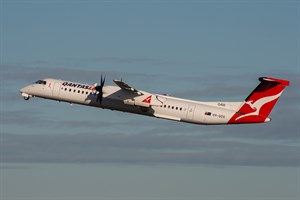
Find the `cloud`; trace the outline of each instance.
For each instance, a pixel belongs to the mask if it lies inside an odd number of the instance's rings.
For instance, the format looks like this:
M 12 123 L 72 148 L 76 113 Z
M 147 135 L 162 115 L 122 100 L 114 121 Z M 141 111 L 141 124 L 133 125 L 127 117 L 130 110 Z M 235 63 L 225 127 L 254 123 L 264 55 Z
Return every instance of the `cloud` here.
M 143 80 L 146 77 L 153 77 L 157 75 L 149 75 L 141 73 L 116 72 L 112 71 L 103 70 L 100 68 L 96 70 L 85 69 L 81 69 L 62 67 L 34 67 L 31 65 L 19 65 L 5 64 L 1 64 L 2 81 L 7 82 L 13 83 L 20 82 L 25 82 L 30 83 L 42 78 L 54 78 L 58 79 L 78 81 L 94 83 L 99 81 L 101 74 L 106 75 L 110 79 L 123 78 L 127 79 L 132 78 L 139 79 Z
M 73 135 L 66 134 L 42 135 L 37 135 L 3 134 L 1 139 L 3 144 L 2 150 L 2 162 L 7 162 L 12 163 L 16 162 L 21 163 L 27 162 L 82 163 L 103 163 L 107 162 L 126 163 L 149 164 L 193 164 L 216 165 L 238 165 L 243 166 L 247 165 L 260 166 L 298 166 L 299 161 L 299 146 L 295 146 L 279 144 L 259 144 L 243 142 L 205 139 L 198 136 L 180 136 L 162 135 L 110 134 L 103 134 L 80 133 Z
M 55 117 L 56 114 L 60 115 L 60 113 L 45 113 L 40 109 L 30 108 L 27 109 L 23 109 L 0 111 L 1 117 L 1 123 L 3 123 L 3 129 L 8 130 L 12 127 L 17 127 L 21 128 L 27 132 L 30 132 L 42 129 L 42 128 L 46 129 L 41 131 L 45 134 L 52 132 L 53 128 L 55 130 L 74 131 L 79 129 L 82 130 L 95 130 L 95 133 L 97 133 L 104 128 L 108 129 L 120 127 L 124 130 L 133 126 L 137 127 L 136 128 L 148 126 L 149 124 L 142 120 L 135 120 L 133 121 L 130 117 L 120 121 L 108 120 L 100 115 L 100 117 L 93 117 L 87 114 L 88 117 L 78 114 L 78 110 L 66 115 L 63 118 Z M 56 112 L 65 112 L 65 110 L 59 109 L 61 110 Z M 77 113 L 72 116 L 70 115 L 73 113 Z M 77 117 L 79 115 L 80 119 Z
M 144 58 L 138 57 L 134 58 L 130 57 L 108 57 L 102 56 L 82 59 L 78 59 L 68 58 L 66 63 L 54 64 L 47 61 L 41 60 L 37 60 L 29 62 L 18 63 L 12 64 L 2 64 L 0 65 L 3 81 L 13 81 L 32 82 L 37 79 L 50 77 L 65 80 L 65 79 L 77 81 L 85 81 L 89 80 L 93 82 L 97 82 L 102 74 L 103 74 L 112 79 L 119 78 L 132 78 L 137 79 L 144 80 L 145 77 L 150 78 L 157 77 L 157 74 L 152 75 L 146 74 L 140 72 L 132 73 L 134 72 L 121 71 L 117 72 L 113 71 L 103 70 L 100 66 L 98 69 L 92 68 L 95 70 L 87 69 L 82 66 L 87 66 L 89 62 L 96 63 L 108 63 L 125 64 L 129 64 L 158 65 L 192 65 L 195 63 L 183 61 L 176 61 L 164 59 L 154 58 Z M 71 64 L 70 62 L 74 62 L 71 67 L 65 67 Z M 74 68 L 75 65 L 78 68 Z

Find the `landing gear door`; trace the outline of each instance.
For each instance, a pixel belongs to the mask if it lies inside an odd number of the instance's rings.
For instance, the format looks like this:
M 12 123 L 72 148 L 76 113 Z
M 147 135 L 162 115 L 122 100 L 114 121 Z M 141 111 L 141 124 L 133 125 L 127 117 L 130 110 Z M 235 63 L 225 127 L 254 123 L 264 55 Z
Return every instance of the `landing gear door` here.
M 194 117 L 195 105 L 189 105 L 187 112 L 187 119 L 188 119 L 192 120 Z
M 61 84 L 56 82 L 55 82 L 52 92 L 52 96 L 55 97 L 59 97 L 60 90 Z

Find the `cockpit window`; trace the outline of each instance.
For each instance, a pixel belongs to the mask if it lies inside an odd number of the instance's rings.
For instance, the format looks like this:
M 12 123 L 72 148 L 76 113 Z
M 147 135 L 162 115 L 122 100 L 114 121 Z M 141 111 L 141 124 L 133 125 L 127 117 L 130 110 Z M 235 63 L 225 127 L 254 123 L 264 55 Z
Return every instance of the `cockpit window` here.
M 40 80 L 39 80 L 35 82 L 35 84 L 39 84 L 46 85 L 46 81 Z

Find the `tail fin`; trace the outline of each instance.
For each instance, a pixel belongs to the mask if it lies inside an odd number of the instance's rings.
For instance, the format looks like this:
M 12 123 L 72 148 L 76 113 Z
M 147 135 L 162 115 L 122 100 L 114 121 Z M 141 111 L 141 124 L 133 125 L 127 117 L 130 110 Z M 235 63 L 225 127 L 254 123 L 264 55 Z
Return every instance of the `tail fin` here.
M 289 80 L 282 80 L 274 78 L 261 77 L 259 80 L 261 82 L 254 90 L 245 100 L 245 101 L 236 113 L 232 117 L 227 124 L 253 123 L 261 123 L 271 121 L 268 117 L 277 101 L 285 88 L 285 87 L 289 85 Z

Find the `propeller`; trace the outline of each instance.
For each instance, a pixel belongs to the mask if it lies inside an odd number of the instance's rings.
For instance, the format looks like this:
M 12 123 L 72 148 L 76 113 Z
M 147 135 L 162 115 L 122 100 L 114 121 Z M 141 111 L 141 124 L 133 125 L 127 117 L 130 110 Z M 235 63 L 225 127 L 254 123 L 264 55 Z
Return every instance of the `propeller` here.
M 95 87 L 95 89 L 98 93 L 96 101 L 100 103 L 101 104 L 102 104 L 103 94 L 103 88 L 105 81 L 105 77 L 106 79 L 105 75 L 104 78 L 101 73 L 101 76 L 100 85 Z

